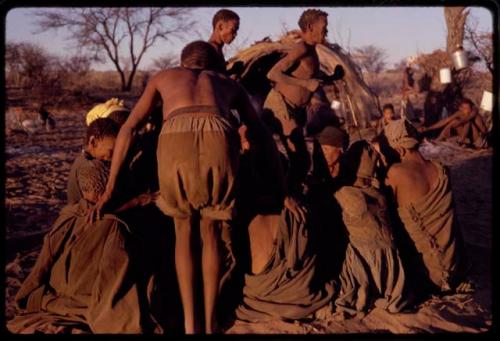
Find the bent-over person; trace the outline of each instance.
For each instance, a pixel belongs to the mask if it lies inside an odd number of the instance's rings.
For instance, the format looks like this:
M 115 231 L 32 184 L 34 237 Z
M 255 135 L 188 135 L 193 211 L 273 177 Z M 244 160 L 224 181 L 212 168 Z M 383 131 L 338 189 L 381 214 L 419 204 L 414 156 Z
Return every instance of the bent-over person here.
M 405 272 L 397 249 L 394 243 L 385 196 L 380 190 L 380 184 L 377 174 L 379 155 L 365 140 L 354 142 L 344 156 L 341 171 L 345 184 L 335 193 L 335 197 L 342 209 L 342 215 L 349 237 L 349 241 L 340 277 L 341 286 L 339 296 L 335 301 L 336 309 L 339 317 L 344 317 L 366 313 L 374 303 L 392 313 L 398 313 L 408 304 L 405 295 Z
M 196 41 L 185 46 L 181 54 L 181 66 L 161 71 L 151 79 L 128 119 L 120 130 L 113 155 L 109 180 L 106 191 L 100 200 L 94 213 L 99 213 L 114 190 L 116 178 L 131 142 L 133 132 L 148 114 L 159 99 L 163 101 L 164 124 L 159 139 L 157 153 L 160 190 L 158 206 L 166 214 L 174 218 L 176 239 L 175 260 L 184 313 L 184 323 L 186 334 L 200 331 L 200 320 L 195 317 L 195 283 L 193 239 L 194 229 L 199 227 L 202 243 L 201 259 L 205 315 L 205 332 L 210 333 L 216 331 L 215 310 L 221 275 L 220 242 L 222 221 L 230 221 L 234 217 L 235 187 L 239 153 L 239 136 L 229 117 L 231 109 L 237 109 L 250 134 L 258 135 L 265 132 L 244 89 L 236 82 L 221 73 L 219 58 L 215 49 L 208 42 Z
M 92 223 L 88 223 L 87 212 L 105 188 L 108 169 L 104 169 L 94 163 L 86 163 L 81 166 L 77 176 L 84 197 L 75 204 L 64 207 L 60 213 L 51 230 L 45 236 L 42 248 L 33 268 L 16 295 L 15 300 L 22 313 L 9 322 L 8 329 L 14 333 L 134 333 L 161 332 L 162 330 L 150 313 L 141 282 L 140 261 L 137 257 L 135 241 L 127 225 L 114 214 L 106 214 L 100 219 Z

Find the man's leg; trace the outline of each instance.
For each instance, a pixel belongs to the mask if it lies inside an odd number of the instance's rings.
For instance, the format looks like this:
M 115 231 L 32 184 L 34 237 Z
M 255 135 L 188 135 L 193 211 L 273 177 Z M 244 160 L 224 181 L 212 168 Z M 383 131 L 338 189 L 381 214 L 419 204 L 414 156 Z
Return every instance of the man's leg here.
M 182 219 L 178 218 L 174 218 L 176 239 L 175 248 L 175 262 L 179 286 L 182 301 L 184 316 L 185 333 L 189 335 L 200 331 L 194 327 L 199 325 L 195 319 L 194 299 L 195 295 L 194 270 L 194 260 L 192 248 L 192 218 Z
M 202 242 L 202 262 L 203 284 L 204 297 L 205 319 L 205 328 L 207 335 L 216 332 L 215 312 L 217 295 L 218 295 L 220 275 L 221 259 L 219 247 L 220 231 L 220 222 L 210 219 L 202 218 L 200 224 L 200 231 Z
M 468 137 L 471 127 L 471 122 L 469 121 L 460 126 L 456 127 L 458 135 L 459 135 L 459 142 L 461 143 L 465 143 L 465 139 Z M 470 141 L 471 143 L 474 141 Z
M 445 126 L 439 135 L 436 140 L 441 141 L 450 137 L 451 135 L 451 131 L 453 128 L 453 124 L 456 122 L 453 120 Z

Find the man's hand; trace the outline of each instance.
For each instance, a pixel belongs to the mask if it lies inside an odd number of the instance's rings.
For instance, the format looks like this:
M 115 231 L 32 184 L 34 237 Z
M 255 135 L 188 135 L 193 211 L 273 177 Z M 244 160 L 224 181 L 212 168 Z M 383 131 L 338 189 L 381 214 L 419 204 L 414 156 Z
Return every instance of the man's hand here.
M 286 198 L 285 196 L 284 204 L 286 208 L 290 210 L 292 214 L 298 221 L 302 221 L 303 222 L 306 220 L 307 210 L 304 206 L 298 203 L 293 197 L 287 196 Z
M 306 88 L 311 92 L 315 92 L 317 89 L 321 84 L 322 83 L 321 80 L 316 79 L 312 78 L 312 79 L 307 80 Z

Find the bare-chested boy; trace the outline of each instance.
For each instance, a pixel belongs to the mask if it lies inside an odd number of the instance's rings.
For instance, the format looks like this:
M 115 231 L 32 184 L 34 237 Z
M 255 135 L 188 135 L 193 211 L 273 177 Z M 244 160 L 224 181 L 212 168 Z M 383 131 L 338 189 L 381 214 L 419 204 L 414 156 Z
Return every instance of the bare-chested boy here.
M 97 205 L 95 212 L 99 213 L 114 190 L 116 178 L 131 142 L 133 132 L 142 120 L 146 118 L 157 101 L 161 99 L 163 103 L 164 124 L 159 140 L 157 153 L 160 190 L 159 206 L 165 214 L 174 217 L 176 237 L 175 260 L 184 312 L 185 333 L 199 332 L 199 319 L 195 318 L 194 285 L 194 263 L 192 246 L 194 229 L 199 222 L 202 245 L 202 269 L 205 315 L 205 329 L 209 334 L 215 331 L 215 309 L 220 276 L 220 258 L 219 254 L 220 222 L 232 219 L 234 214 L 235 188 L 235 177 L 238 169 L 239 137 L 236 129 L 227 118 L 230 109 L 236 109 L 252 135 L 264 131 L 245 91 L 238 83 L 217 72 L 220 66 L 216 50 L 207 42 L 197 41 L 186 45 L 181 54 L 181 66 L 162 71 L 152 78 L 128 119 L 120 130 L 113 155 L 109 180 L 106 190 Z
M 305 109 L 313 94 L 318 88 L 321 82 L 318 78 L 319 76 L 319 59 L 315 49 L 316 44 L 320 44 L 324 42 L 327 32 L 327 27 L 328 23 L 327 18 L 328 14 L 320 10 L 311 9 L 303 12 L 298 22 L 302 35 L 302 41 L 298 43 L 286 56 L 273 66 L 267 75 L 268 79 L 275 83 L 268 96 L 264 104 L 264 108 L 270 109 L 282 125 L 284 137 L 288 137 L 294 129 L 303 127 L 306 119 L 306 114 Z
M 445 168 L 436 162 L 427 160 L 418 151 L 419 139 L 416 129 L 409 121 L 402 119 L 391 122 L 385 127 L 384 132 L 389 145 L 399 155 L 401 162 L 393 164 L 388 170 L 386 184 L 391 187 L 398 205 L 398 212 L 404 227 L 421 257 L 431 281 L 442 291 L 461 290 L 460 285 L 464 275 L 466 260 L 464 256 L 464 250 L 462 235 L 456 219 L 450 182 Z
M 463 99 L 459 106 L 459 110 L 449 117 L 434 124 L 426 128 L 425 127 L 421 128 L 420 132 L 425 132 L 442 128 L 442 130 L 437 139 L 439 141 L 451 137 L 453 131 L 455 131 L 459 137 L 459 144 L 466 144 L 466 139 L 470 137 L 470 144 L 478 148 L 486 146 L 485 136 L 487 132 L 487 129 L 482 119 L 472 101 L 468 99 Z
M 278 148 L 289 164 L 287 171 L 287 188 L 292 193 L 300 193 L 304 180 L 312 169 L 311 147 L 313 142 L 304 138 L 304 129 L 307 119 L 306 107 L 310 102 L 313 95 L 321 83 L 320 76 L 320 63 L 315 47 L 324 42 L 327 32 L 327 13 L 316 9 L 310 9 L 303 12 L 298 23 L 301 30 L 301 41 L 294 46 L 288 54 L 272 67 L 267 76 L 274 84 L 264 103 L 263 117 L 272 128 Z M 331 80 L 336 79 L 331 77 L 340 75 L 335 74 L 327 78 Z
M 221 58 L 225 61 L 223 53 L 223 48 L 225 44 L 229 44 L 236 38 L 239 27 L 240 19 L 238 15 L 233 11 L 226 9 L 220 9 L 214 16 L 212 22 L 213 30 L 211 35 L 208 41 L 217 51 Z

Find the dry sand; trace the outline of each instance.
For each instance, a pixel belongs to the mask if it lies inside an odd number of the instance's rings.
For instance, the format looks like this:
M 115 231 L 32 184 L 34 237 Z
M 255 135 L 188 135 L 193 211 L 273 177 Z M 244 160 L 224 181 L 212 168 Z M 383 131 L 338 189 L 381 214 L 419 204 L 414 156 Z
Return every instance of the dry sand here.
M 451 167 L 451 177 L 459 220 L 467 243 L 467 249 L 474 265 L 472 276 L 477 286 L 474 294 L 433 297 L 421 305 L 416 313 L 404 314 L 391 314 L 376 307 L 361 319 L 354 319 L 338 322 L 331 318 L 297 322 L 272 321 L 259 323 L 236 322 L 226 333 L 268 333 L 272 334 L 337 333 L 376 333 L 479 332 L 486 331 L 491 325 L 491 255 L 492 227 L 491 214 L 492 188 L 491 184 L 492 150 L 474 151 L 457 147 L 450 142 L 437 145 L 425 143 L 421 151 L 430 158 L 438 160 Z M 53 112 L 57 125 L 56 131 L 50 133 L 44 132 L 30 136 L 15 134 L 6 137 L 6 194 L 5 198 L 6 212 L 6 318 L 11 319 L 15 313 L 13 297 L 33 265 L 42 243 L 43 234 L 49 229 L 66 200 L 65 192 L 67 177 L 71 164 L 82 145 L 85 130 L 84 121 L 84 110 L 74 112 Z

